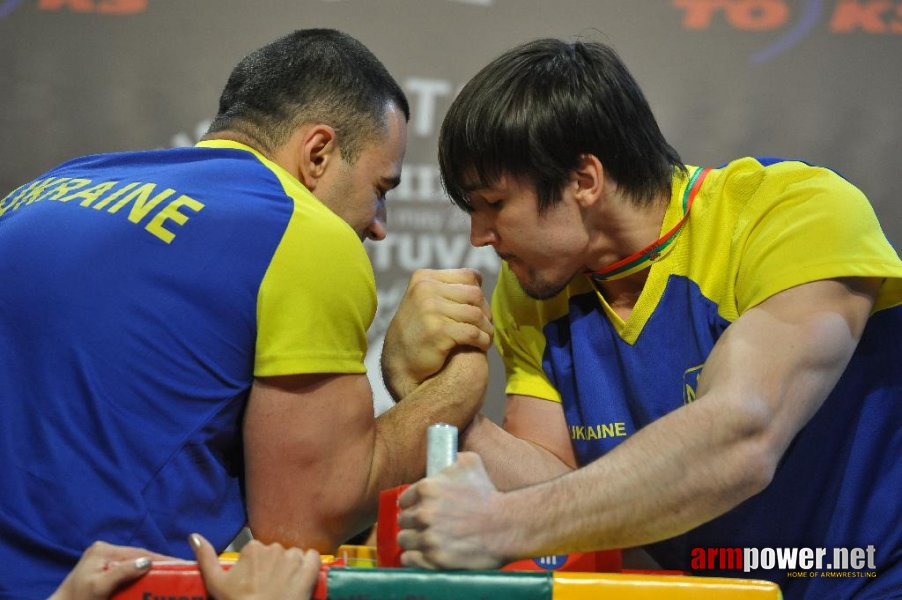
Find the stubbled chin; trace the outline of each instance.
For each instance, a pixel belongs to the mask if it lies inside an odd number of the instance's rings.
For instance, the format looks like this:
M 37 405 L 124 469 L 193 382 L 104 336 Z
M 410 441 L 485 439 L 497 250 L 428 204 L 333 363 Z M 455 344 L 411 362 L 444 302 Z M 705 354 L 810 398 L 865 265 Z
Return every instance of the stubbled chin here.
M 552 282 L 544 280 L 534 271 L 521 264 L 517 265 L 509 263 L 511 271 L 517 279 L 522 290 L 530 297 L 537 300 L 545 300 L 555 296 L 565 289 L 573 278 L 568 279 L 562 282 Z
M 530 297 L 537 300 L 543 300 L 548 299 L 558 294 L 566 285 L 566 283 L 561 285 L 552 285 L 541 280 L 537 281 L 534 277 L 525 281 L 524 279 L 518 276 L 518 282 L 525 293 Z
M 529 282 L 529 270 L 520 262 L 516 259 L 508 259 L 507 263 L 510 270 L 517 279 L 521 286 L 525 291 L 526 286 Z

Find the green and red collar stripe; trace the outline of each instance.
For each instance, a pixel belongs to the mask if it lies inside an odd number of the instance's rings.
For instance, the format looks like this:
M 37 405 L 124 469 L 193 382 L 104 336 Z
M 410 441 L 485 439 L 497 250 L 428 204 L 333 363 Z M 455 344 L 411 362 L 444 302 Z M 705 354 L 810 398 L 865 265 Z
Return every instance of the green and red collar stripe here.
M 595 281 L 608 281 L 623 278 L 638 272 L 647 267 L 662 254 L 667 247 L 673 242 L 687 221 L 692 204 L 705 178 L 711 169 L 707 168 L 697 168 L 690 178 L 683 195 L 682 203 L 683 215 L 678 223 L 656 241 L 639 251 L 616 262 L 598 271 L 589 271 L 585 273 Z

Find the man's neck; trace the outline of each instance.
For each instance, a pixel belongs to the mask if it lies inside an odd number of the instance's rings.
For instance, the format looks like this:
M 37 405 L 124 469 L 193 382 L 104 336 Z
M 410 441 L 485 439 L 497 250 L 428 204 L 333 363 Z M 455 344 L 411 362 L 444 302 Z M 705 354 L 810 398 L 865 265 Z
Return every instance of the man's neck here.
M 264 144 L 247 133 L 231 129 L 216 132 L 202 136 L 201 141 L 216 140 L 224 140 L 236 142 L 252 148 L 269 160 L 283 168 L 296 179 L 303 182 L 297 166 L 297 158 L 289 154 L 294 145 L 290 144 L 285 144 L 272 150 L 266 148 Z
M 592 262 L 586 266 L 590 269 L 597 271 L 644 249 L 659 239 L 662 225 L 670 200 L 670 192 L 662 192 L 650 202 L 641 205 L 616 192 L 609 196 L 596 220 L 598 227 L 597 243 Z M 597 281 L 596 286 L 613 309 L 624 319 L 628 316 L 640 296 L 648 277 L 647 268 L 632 275 L 615 280 Z
M 620 316 L 624 321 L 628 319 L 639 298 L 647 280 L 648 269 L 645 269 L 628 277 L 612 281 L 595 282 L 595 287 L 605 299 L 612 310 Z
M 252 148 L 267 158 L 271 158 L 266 150 L 260 142 L 249 135 L 240 131 L 230 129 L 228 130 L 222 130 L 205 134 L 200 141 L 225 140 L 239 143 Z

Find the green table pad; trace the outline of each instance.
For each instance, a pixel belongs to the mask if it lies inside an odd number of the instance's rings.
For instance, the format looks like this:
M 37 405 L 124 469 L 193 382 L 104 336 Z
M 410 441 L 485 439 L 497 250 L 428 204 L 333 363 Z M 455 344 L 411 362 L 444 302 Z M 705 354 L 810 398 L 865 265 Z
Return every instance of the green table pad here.
M 335 567 L 329 569 L 327 580 L 328 600 L 459 600 L 464 598 L 475 600 L 551 600 L 553 591 L 553 578 L 551 573 L 539 572 L 463 571 L 436 571 L 402 568 L 382 568 L 366 569 Z

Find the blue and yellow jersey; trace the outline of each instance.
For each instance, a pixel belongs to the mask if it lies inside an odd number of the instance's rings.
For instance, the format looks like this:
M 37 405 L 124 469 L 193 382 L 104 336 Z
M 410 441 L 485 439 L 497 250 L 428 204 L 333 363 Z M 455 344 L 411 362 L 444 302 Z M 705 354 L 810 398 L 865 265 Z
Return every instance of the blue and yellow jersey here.
M 895 564 L 896 575 L 885 574 L 883 583 L 901 583 L 902 505 L 898 500 L 902 475 L 902 367 L 902 262 L 886 239 L 868 201 L 862 193 L 834 172 L 797 162 L 745 158 L 709 172 L 694 200 L 688 219 L 675 241 L 651 264 L 647 282 L 629 318 L 625 322 L 610 307 L 588 277 L 578 277 L 558 295 L 542 302 L 528 298 L 505 264 L 492 300 L 497 345 L 507 370 L 507 392 L 562 403 L 576 457 L 582 465 L 600 457 L 647 424 L 695 399 L 696 382 L 714 345 L 729 325 L 749 309 L 778 292 L 814 280 L 841 277 L 875 277 L 884 279 L 875 307 L 851 364 L 824 405 L 790 446 L 769 488 L 723 516 L 683 536 L 650 548 L 664 566 L 688 570 L 692 547 L 805 547 L 875 545 L 883 565 Z M 689 177 L 677 173 L 661 232 L 670 231 L 683 215 L 683 199 Z M 829 594 L 838 590 L 834 581 L 806 583 Z
M 375 279 L 366 252 L 355 232 L 285 171 L 244 145 L 214 140 L 191 148 L 91 156 L 67 162 L 0 199 L 0 419 L 0 597 L 46 597 L 93 539 L 145 547 L 168 555 L 191 557 L 185 536 L 199 530 L 221 550 L 243 526 L 241 419 L 253 377 L 308 373 L 365 373 L 366 332 L 376 309 Z

